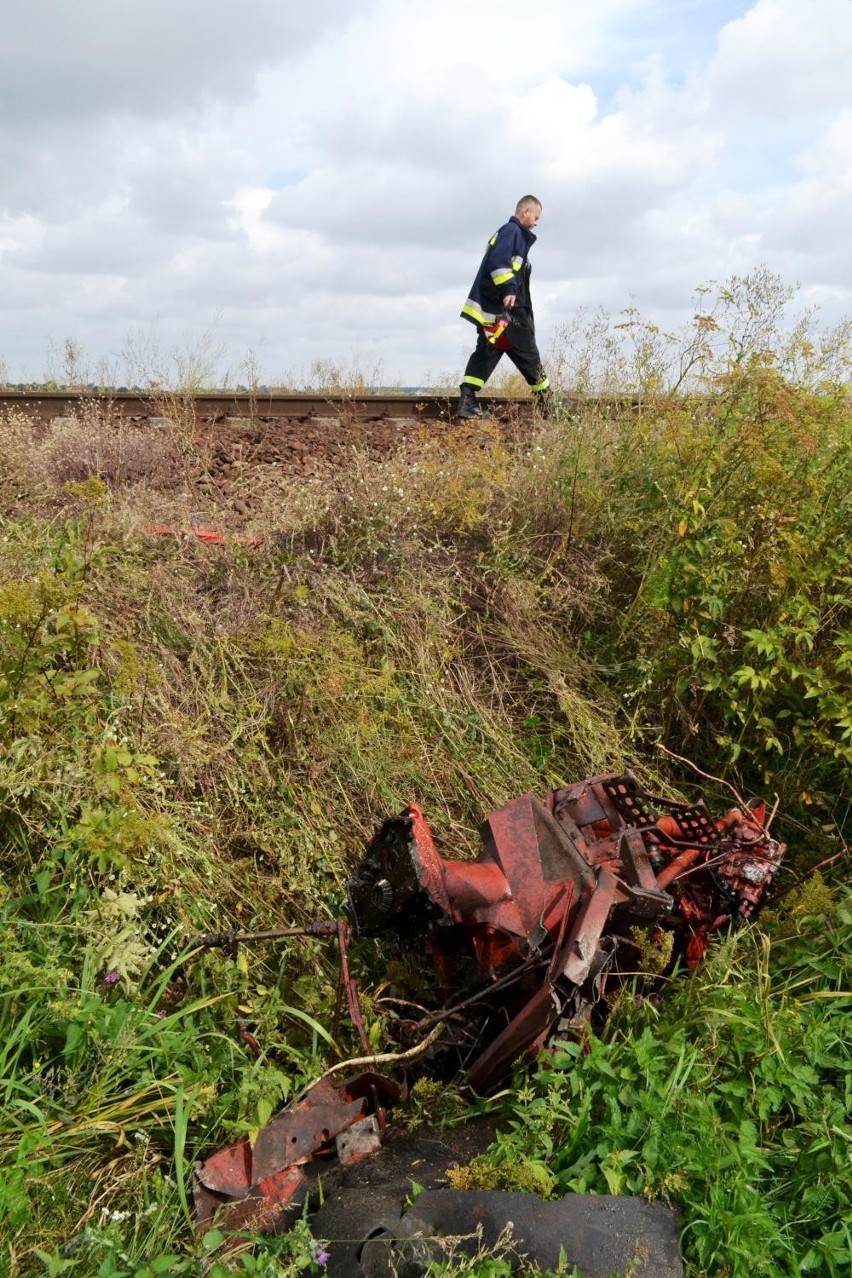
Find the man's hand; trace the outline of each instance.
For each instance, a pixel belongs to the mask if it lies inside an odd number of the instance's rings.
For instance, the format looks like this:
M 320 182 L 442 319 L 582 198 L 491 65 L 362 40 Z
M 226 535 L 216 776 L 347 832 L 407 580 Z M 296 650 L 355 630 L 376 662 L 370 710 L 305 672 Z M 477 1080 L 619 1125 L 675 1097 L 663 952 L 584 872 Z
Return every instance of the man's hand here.
M 516 295 L 511 294 L 504 297 L 503 302 L 504 306 L 508 309 L 513 309 L 516 304 Z

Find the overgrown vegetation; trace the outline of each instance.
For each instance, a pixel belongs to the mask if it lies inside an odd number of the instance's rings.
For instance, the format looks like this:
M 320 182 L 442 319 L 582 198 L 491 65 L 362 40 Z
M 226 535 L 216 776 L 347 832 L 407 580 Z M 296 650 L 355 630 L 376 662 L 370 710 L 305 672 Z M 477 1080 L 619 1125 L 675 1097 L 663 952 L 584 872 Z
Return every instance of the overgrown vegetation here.
M 789 903 L 791 925 L 771 936 L 755 929 L 718 943 L 704 969 L 689 981 L 675 980 L 663 999 L 624 1000 L 611 1017 L 604 1036 L 556 1046 L 531 1077 L 522 1079 L 511 1103 L 514 1114 L 478 1175 L 478 1183 L 492 1185 L 503 1169 L 533 1168 L 551 1179 L 552 1192 L 636 1194 L 684 1205 L 684 1247 L 697 1273 L 840 1275 L 848 1271 L 852 1248 L 849 1164 L 851 1055 L 848 1033 L 852 896 L 847 889 L 836 894 L 812 891 Z
M 804 324 L 779 337 L 779 293 L 764 276 L 723 289 L 679 347 L 632 316 L 625 332 L 635 351 L 617 377 L 639 400 L 589 404 L 528 431 L 481 425 L 409 439 L 401 455 L 378 464 L 359 457 L 335 487 L 298 485 L 277 474 L 254 481 L 251 515 L 203 505 L 232 538 L 223 547 L 147 535 L 145 525 L 161 517 L 187 529 L 197 501 L 184 418 L 161 440 L 179 456 L 180 485 L 158 485 L 157 454 L 86 422 L 34 442 L 27 422 L 7 422 L 0 485 L 0 668 L 2 931 L 0 1256 L 11 1275 L 282 1274 L 316 1266 L 305 1229 L 223 1261 L 216 1232 L 193 1238 L 187 1192 L 194 1158 L 259 1125 L 326 1066 L 336 979 L 333 956 L 316 940 L 185 960 L 188 937 L 221 926 L 285 925 L 341 911 L 348 870 L 378 818 L 416 798 L 451 851 L 475 850 L 481 815 L 516 794 L 631 763 L 648 779 L 694 793 L 695 777 L 652 752 L 656 740 L 743 787 L 780 793 L 779 831 L 792 845 L 789 884 L 846 847 L 852 750 L 852 434 L 842 330 L 821 338 Z M 842 1033 L 852 929 L 848 893 L 808 890 L 791 917 L 789 897 L 773 922 L 717 945 L 706 971 L 668 990 L 662 1004 L 622 1005 L 587 1053 L 568 1044 L 506 1100 L 504 1133 L 480 1174 L 519 1160 L 542 1189 L 642 1192 L 684 1203 L 684 1246 L 691 1276 L 848 1272 L 850 1053 Z M 368 983 L 375 955 L 357 951 L 372 1041 L 383 1042 L 390 1007 Z M 616 375 L 598 324 L 595 351 L 572 345 L 588 386 Z M 81 469 L 82 442 L 103 441 Z

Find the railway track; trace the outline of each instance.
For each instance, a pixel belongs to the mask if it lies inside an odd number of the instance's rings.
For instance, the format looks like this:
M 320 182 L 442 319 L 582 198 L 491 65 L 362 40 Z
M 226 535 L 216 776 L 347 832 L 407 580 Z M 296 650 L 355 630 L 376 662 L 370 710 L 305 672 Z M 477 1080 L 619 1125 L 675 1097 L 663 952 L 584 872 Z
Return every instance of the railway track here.
M 138 391 L 0 390 L 0 412 L 18 411 L 44 424 L 95 409 L 111 417 L 139 421 L 168 418 L 178 413 L 185 415 L 191 404 L 199 425 L 254 421 L 262 423 L 281 421 L 306 422 L 325 418 L 369 421 L 390 420 L 449 420 L 454 412 L 457 397 L 445 394 L 397 393 L 364 394 L 307 392 L 298 393 L 222 391 L 197 393 L 189 395 Z M 481 396 L 482 405 L 500 417 L 515 409 L 525 414 L 531 409 L 531 400 L 505 396 Z
M 428 393 L 263 392 L 231 391 L 202 392 L 193 395 L 148 391 L 52 390 L 0 387 L 0 420 L 23 419 L 26 439 L 33 433 L 32 459 L 58 485 L 94 472 L 119 485 L 144 478 L 154 486 L 173 491 L 186 481 L 190 453 L 197 486 L 232 504 L 238 515 L 247 513 L 264 484 L 283 479 L 327 481 L 347 474 L 358 457 L 378 461 L 447 434 L 450 451 L 456 446 L 456 395 Z M 479 396 L 487 415 L 483 430 L 505 434 L 507 439 L 524 438 L 534 427 L 531 398 Z M 633 397 L 577 397 L 572 406 L 581 407 L 593 398 L 605 412 L 642 407 Z M 192 436 L 193 448 L 187 453 L 188 436 Z
M 357 456 L 379 461 L 411 446 L 418 439 L 455 432 L 455 396 L 434 394 L 392 394 L 207 392 L 184 396 L 163 393 L 4 389 L 0 391 L 0 422 L 17 417 L 32 435 L 34 454 L 60 483 L 93 472 L 119 483 L 144 477 L 157 487 L 174 488 L 185 481 L 187 435 L 193 436 L 195 482 L 233 500 L 236 509 L 248 510 L 255 490 L 272 476 L 308 479 L 347 474 Z M 487 428 L 523 434 L 533 425 L 532 401 L 493 395 L 482 400 L 493 418 Z

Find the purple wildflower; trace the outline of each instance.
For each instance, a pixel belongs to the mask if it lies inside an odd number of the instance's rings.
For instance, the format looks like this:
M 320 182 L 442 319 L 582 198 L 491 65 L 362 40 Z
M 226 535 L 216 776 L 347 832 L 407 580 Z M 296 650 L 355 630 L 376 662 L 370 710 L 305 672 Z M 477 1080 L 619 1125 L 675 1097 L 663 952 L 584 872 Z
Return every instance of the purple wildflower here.
M 104 984 L 109 985 L 115 984 L 119 978 L 119 974 L 117 970 L 113 969 L 106 973 L 103 979 Z

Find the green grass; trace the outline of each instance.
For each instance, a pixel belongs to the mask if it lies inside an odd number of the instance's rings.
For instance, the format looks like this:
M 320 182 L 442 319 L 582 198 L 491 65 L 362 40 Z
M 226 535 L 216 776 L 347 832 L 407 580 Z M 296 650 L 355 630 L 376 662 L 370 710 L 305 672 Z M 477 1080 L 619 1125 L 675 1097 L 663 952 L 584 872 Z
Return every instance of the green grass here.
M 12 1276 L 224 1273 L 215 1235 L 197 1240 L 186 1218 L 193 1160 L 258 1125 L 326 1067 L 336 980 L 334 953 L 315 939 L 187 957 L 188 938 L 211 930 L 296 924 L 341 911 L 347 876 L 378 820 L 417 800 L 451 856 L 476 851 L 481 817 L 514 795 L 630 764 L 653 786 L 697 793 L 693 775 L 665 769 L 655 740 L 735 783 L 781 797 L 776 829 L 792 846 L 780 890 L 844 848 L 849 829 L 852 425 L 846 389 L 794 373 L 763 348 L 721 360 L 710 398 L 648 398 L 640 409 L 595 407 L 514 435 L 485 423 L 410 442 L 404 455 L 379 463 L 358 456 L 338 486 L 296 486 L 275 475 L 258 476 L 250 519 L 202 502 L 223 529 L 265 535 L 261 548 L 150 538 L 145 522 L 186 522 L 199 496 L 160 489 L 137 440 L 133 483 L 62 482 L 61 457 L 81 454 L 73 440 L 32 442 L 21 422 L 9 422 L 0 481 L 0 935 L 5 959 L 0 977 L 0 1263 Z M 654 1194 L 683 1203 L 689 1274 L 842 1273 L 848 1254 L 849 1058 L 844 1036 L 850 931 L 848 895 L 811 893 L 791 915 L 787 897 L 766 927 L 717 944 L 703 973 L 674 983 L 661 1004 L 621 1005 L 586 1053 L 566 1045 L 543 1069 L 519 1079 L 485 1175 L 522 1156 L 542 1186 Z M 306 1233 L 258 1243 L 228 1265 L 233 1272 L 294 1273 L 313 1264 Z M 368 944 L 355 947 L 371 1038 L 381 1042 L 389 1012 L 377 992 L 382 960 Z M 262 1045 L 256 1060 L 239 1034 L 239 1018 Z M 339 1050 L 356 1048 L 344 1025 Z
M 583 1044 L 557 1044 L 532 1075 L 518 1079 L 503 1133 L 486 1161 L 495 1171 L 527 1162 L 544 1164 L 552 1175 L 552 1192 L 637 1194 L 682 1205 L 684 1251 L 690 1273 L 698 1275 L 843 1275 L 852 1259 L 850 1162 L 852 1065 L 848 1026 L 852 986 L 852 896 L 848 888 L 821 895 L 826 912 L 799 915 L 787 935 L 752 929 L 715 945 L 702 971 L 677 980 L 660 1001 L 622 996 L 603 1034 Z

